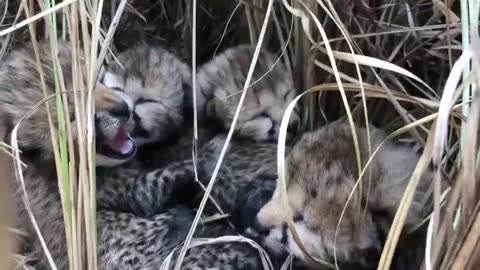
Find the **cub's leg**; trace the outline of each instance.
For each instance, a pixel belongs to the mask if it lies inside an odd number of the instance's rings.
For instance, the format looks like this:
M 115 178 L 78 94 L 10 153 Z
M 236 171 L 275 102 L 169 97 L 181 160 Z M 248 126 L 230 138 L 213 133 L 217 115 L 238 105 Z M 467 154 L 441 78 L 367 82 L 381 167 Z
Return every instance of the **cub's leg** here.
M 162 212 L 165 207 L 177 203 L 188 203 L 191 199 L 198 192 L 200 187 L 195 180 L 195 167 L 197 167 L 198 177 L 200 181 L 204 181 L 209 178 L 213 169 L 212 167 L 223 144 L 224 139 L 220 136 L 207 144 L 201 151 L 196 163 L 192 160 L 186 160 L 173 163 L 163 168 L 147 172 L 138 169 L 124 168 L 120 168 L 113 170 L 107 170 L 98 172 L 97 204 L 100 209 L 112 210 L 132 213 L 138 216 L 145 217 L 154 215 Z

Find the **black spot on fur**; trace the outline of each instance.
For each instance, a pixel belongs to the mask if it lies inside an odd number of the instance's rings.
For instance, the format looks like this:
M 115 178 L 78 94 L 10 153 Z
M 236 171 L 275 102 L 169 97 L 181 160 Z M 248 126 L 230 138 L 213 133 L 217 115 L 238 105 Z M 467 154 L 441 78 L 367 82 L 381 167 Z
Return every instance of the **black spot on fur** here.
M 301 214 L 299 214 L 293 217 L 293 221 L 296 222 L 303 221 L 304 219 L 303 215 Z
M 134 132 L 133 130 L 132 136 L 135 137 L 141 137 L 145 138 L 149 137 L 149 132 L 144 128 L 143 127 L 141 123 L 141 119 L 135 111 L 133 113 L 133 117 L 135 125 Z
M 282 234 L 281 243 L 285 245 L 286 245 L 288 240 L 287 233 L 288 229 L 289 229 L 287 224 L 285 224 L 287 223 L 283 224 L 282 229 Z

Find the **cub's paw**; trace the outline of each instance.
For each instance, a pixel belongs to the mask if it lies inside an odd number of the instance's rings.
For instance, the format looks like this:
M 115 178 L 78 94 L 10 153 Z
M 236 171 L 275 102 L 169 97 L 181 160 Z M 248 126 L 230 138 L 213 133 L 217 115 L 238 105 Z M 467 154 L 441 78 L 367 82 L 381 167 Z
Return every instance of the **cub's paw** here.
M 276 183 L 277 175 L 269 174 L 259 174 L 242 190 L 240 195 L 235 204 L 235 208 L 232 215 L 232 221 L 235 226 L 241 233 L 245 232 L 248 233 L 247 228 L 254 228 L 255 217 L 260 210 L 272 197 L 276 187 Z

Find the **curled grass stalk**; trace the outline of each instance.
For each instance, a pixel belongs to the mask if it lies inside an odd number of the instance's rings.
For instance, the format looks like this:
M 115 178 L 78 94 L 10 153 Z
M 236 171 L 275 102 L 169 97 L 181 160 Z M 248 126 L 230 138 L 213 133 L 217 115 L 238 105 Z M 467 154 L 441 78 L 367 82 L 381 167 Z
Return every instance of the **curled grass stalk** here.
M 461 246 L 459 246 L 458 251 L 453 258 L 452 269 L 470 269 L 467 265 L 471 265 L 471 261 L 480 236 L 480 214 L 478 200 L 478 196 L 476 193 L 478 183 L 476 178 L 478 174 L 475 169 L 476 163 L 476 157 L 477 151 L 476 147 L 467 147 L 463 153 L 463 166 L 460 177 L 458 178 L 457 183 L 462 186 L 461 190 L 462 194 L 461 202 L 462 208 L 462 216 L 464 217 L 473 216 L 471 225 L 466 228 L 465 238 L 461 240 Z M 469 114 L 470 114 L 466 124 L 466 145 L 478 145 L 478 134 L 480 115 L 480 94 L 476 92 L 471 104 Z
M 360 89 L 365 122 L 366 131 L 367 135 L 367 143 L 368 155 L 371 156 L 371 141 L 369 123 L 364 85 L 363 80 L 358 61 L 356 59 L 354 49 L 352 44 L 353 40 L 349 38 L 349 34 L 346 28 L 339 17 L 331 1 L 327 0 L 325 1 L 329 7 L 327 8 L 322 0 L 317 0 L 321 7 L 335 24 L 345 38 L 347 42 L 348 48 L 352 56 L 359 83 Z M 359 164 L 358 169 L 359 173 L 361 169 L 361 164 L 360 153 L 356 148 L 357 154 L 357 161 Z M 369 183 L 367 191 L 366 201 L 368 201 L 370 191 L 371 175 L 369 175 L 368 180 Z M 337 258 L 336 253 L 336 243 L 337 239 L 335 237 L 334 252 L 334 256 L 335 262 L 338 268 Z M 359 192 L 359 196 L 362 196 L 363 191 L 360 185 Z M 365 205 L 364 215 L 367 210 L 367 205 Z M 353 132 L 355 127 L 351 126 Z M 337 70 L 337 75 L 340 76 L 339 72 Z M 361 204 L 358 206 L 361 208 Z M 360 213 L 361 209 L 358 209 Z
M 334 270 L 334 265 L 314 257 L 306 249 L 297 231 L 296 230 L 290 205 L 287 192 L 287 183 L 288 179 L 286 177 L 287 164 L 285 161 L 286 144 L 287 130 L 290 117 L 298 101 L 306 94 L 312 92 L 307 90 L 299 95 L 293 100 L 289 104 L 284 113 L 279 131 L 279 136 L 277 148 L 277 172 L 278 176 L 277 185 L 277 189 L 280 190 L 280 195 L 287 224 L 294 240 L 297 244 L 304 255 L 304 259 L 313 264 L 318 264 L 323 267 L 327 267 Z
M 279 136 L 277 160 L 278 166 L 278 180 L 277 184 L 280 188 L 281 196 L 289 227 L 295 240 L 307 257 L 308 255 L 307 251 L 302 247 L 303 245 L 296 231 L 292 216 L 286 187 L 287 181 L 285 177 L 286 164 L 284 159 L 285 153 L 286 134 L 288 125 L 289 118 L 296 104 L 300 98 L 308 92 L 315 91 L 323 91 L 328 90 L 336 84 L 332 84 L 330 85 L 320 85 L 312 88 L 297 96 L 288 106 L 282 119 Z M 352 190 L 342 212 L 340 219 L 339 224 L 343 218 L 344 213 L 355 191 L 360 183 L 360 179 L 362 178 L 373 158 L 385 142 L 394 138 L 416 127 L 435 120 L 439 113 L 434 113 L 415 122 L 405 126 L 392 133 L 383 141 L 379 145 L 372 153 L 370 157 L 366 162 L 353 189 Z M 418 164 L 423 164 L 421 167 L 417 166 L 413 175 L 411 176 L 419 177 L 426 167 L 427 162 L 425 158 Z M 327 262 L 311 257 L 313 261 L 321 264 L 325 267 L 335 268 L 335 266 Z M 414 187 L 407 187 L 408 191 L 413 193 Z M 455 105 L 455 109 L 461 106 L 461 104 Z M 424 152 L 431 149 L 427 147 Z M 336 233 L 338 235 L 338 225 Z M 430 129 L 431 136 L 433 134 Z
M 406 188 L 398 209 L 387 237 L 377 269 L 390 269 L 390 267 L 394 252 L 404 225 L 407 213 L 414 196 L 416 187 L 417 186 L 422 174 L 427 168 L 432 156 L 433 139 L 435 132 L 435 126 L 433 124 L 424 150 Z
M 189 249 L 200 246 L 222 243 L 241 242 L 246 243 L 250 245 L 256 249 L 259 253 L 263 268 L 266 270 L 274 270 L 273 266 L 267 252 L 256 242 L 248 238 L 241 236 L 228 235 L 215 238 L 196 238 L 192 239 L 187 249 Z M 164 261 L 159 269 L 162 270 L 166 270 L 171 269 L 170 267 L 172 259 L 175 253 L 178 249 L 178 247 L 171 251 Z
M 307 6 L 300 1 L 309 14 L 317 28 L 320 33 L 322 39 L 325 43 L 325 46 L 330 63 L 334 73 L 335 80 L 339 88 L 342 100 L 352 132 L 352 135 L 355 147 L 357 165 L 358 171 L 360 171 L 361 165 L 361 161 L 359 148 L 358 143 L 358 137 L 355 129 L 355 125 L 351 111 L 344 89 L 343 84 L 340 77 L 339 72 L 333 53 L 333 51 L 328 40 L 328 38 L 324 28 L 318 19 L 311 10 L 307 8 Z M 298 13 L 307 18 L 305 20 L 309 21 L 309 17 L 304 13 L 300 10 L 298 10 Z M 304 29 L 304 31 L 309 31 L 309 29 Z M 307 36 L 311 37 L 311 33 Z M 315 44 L 314 42 L 311 43 Z
M 439 168 L 441 157 L 444 151 L 444 147 L 447 136 L 448 125 L 450 112 L 454 103 L 454 93 L 464 67 L 467 65 L 472 55 L 471 51 L 467 49 L 453 66 L 452 71 L 445 85 L 444 95 L 441 100 L 435 127 L 435 131 L 430 134 L 424 153 L 419 164 L 425 166 L 424 162 L 429 162 L 432 157 L 434 162 Z M 401 208 L 398 210 L 388 236 L 379 264 L 378 269 L 389 269 L 393 256 L 394 251 L 405 219 L 407 210 L 411 202 L 413 194 L 408 193 L 413 192 L 419 179 L 412 178 L 402 199 Z M 439 203 L 437 198 L 435 206 L 434 220 L 439 220 Z M 437 187 L 437 193 L 440 179 L 437 176 L 435 180 Z M 435 228 L 433 228 L 433 234 L 437 234 Z M 436 174 L 438 176 L 438 168 Z

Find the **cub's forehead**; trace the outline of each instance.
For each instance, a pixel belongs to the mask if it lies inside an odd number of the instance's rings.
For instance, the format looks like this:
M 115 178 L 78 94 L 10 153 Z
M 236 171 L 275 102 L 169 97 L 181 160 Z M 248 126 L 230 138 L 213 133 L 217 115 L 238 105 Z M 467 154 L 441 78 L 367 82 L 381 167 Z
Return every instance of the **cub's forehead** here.
M 274 94 L 270 91 L 267 91 L 263 89 L 260 90 L 255 93 L 254 91 L 251 91 L 252 96 L 255 96 L 256 100 L 257 99 L 261 106 L 266 107 L 272 107 L 274 106 L 276 102 Z
M 314 134 L 305 133 L 303 136 L 295 145 L 288 156 L 289 165 L 293 168 L 300 168 L 314 167 L 322 168 L 326 166 L 329 167 L 333 163 L 343 160 L 342 156 L 350 156 L 350 152 L 347 153 L 342 147 L 337 147 L 338 142 L 332 141 L 331 139 L 319 137 Z M 355 151 L 351 155 L 355 156 Z

